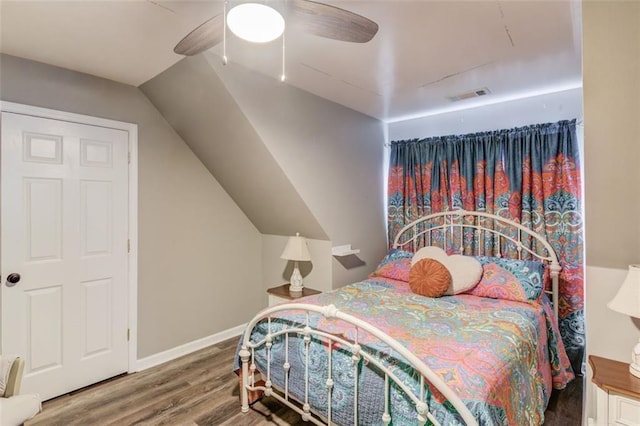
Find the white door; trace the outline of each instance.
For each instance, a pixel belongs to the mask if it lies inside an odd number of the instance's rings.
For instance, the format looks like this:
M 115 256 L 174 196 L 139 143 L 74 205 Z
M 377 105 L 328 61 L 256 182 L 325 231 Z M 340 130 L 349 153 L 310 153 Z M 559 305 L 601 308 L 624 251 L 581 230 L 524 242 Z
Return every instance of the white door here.
M 128 325 L 128 135 L 125 131 L 11 113 L 1 112 L 1 242 L 2 352 L 24 356 L 25 362 L 23 393 L 37 392 L 45 400 L 127 371 L 128 365 L 127 329 Z

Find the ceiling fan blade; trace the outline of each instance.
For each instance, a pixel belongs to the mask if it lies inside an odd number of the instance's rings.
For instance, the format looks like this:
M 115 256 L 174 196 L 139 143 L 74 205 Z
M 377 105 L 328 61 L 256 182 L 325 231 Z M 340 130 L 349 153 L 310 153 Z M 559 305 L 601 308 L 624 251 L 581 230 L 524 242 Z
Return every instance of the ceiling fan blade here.
M 196 28 L 183 38 L 174 48 L 174 52 L 178 54 L 189 56 L 195 55 L 211 48 L 219 43 L 223 40 L 224 30 L 224 16 L 220 14 L 208 20 Z
M 288 2 L 289 14 L 292 18 L 292 25 L 299 26 L 311 33 L 321 37 L 343 41 L 358 43 L 365 43 L 369 41 L 374 37 L 378 30 L 378 24 L 370 19 L 352 12 L 336 7 L 330 5 L 309 0 L 293 0 Z

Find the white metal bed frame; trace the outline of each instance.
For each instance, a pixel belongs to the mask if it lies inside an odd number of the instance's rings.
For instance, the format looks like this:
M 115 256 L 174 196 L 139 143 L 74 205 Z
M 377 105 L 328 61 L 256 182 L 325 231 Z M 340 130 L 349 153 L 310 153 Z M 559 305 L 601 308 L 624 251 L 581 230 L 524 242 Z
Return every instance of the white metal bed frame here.
M 329 342 L 327 348 L 334 348 L 334 342 L 351 352 L 354 366 L 354 425 L 358 426 L 358 382 L 360 361 L 374 365 L 384 374 L 385 392 L 385 407 L 381 420 L 387 426 L 391 421 L 391 415 L 389 394 L 392 381 L 410 398 L 416 408 L 416 420 L 421 426 L 429 420 L 435 425 L 441 425 L 429 410 L 425 400 L 425 381 L 435 387 L 457 411 L 467 425 L 478 425 L 476 419 L 456 393 L 421 360 L 396 340 L 367 322 L 340 311 L 334 305 L 322 306 L 300 303 L 286 303 L 263 310 L 249 322 L 245 330 L 240 352 L 241 366 L 241 410 L 246 413 L 249 409 L 249 392 L 262 391 L 267 396 L 271 396 L 300 414 L 303 420 L 320 425 L 333 424 L 331 403 L 327 409 L 326 419 L 313 411 L 309 403 L 309 348 L 312 338 L 320 338 Z M 422 240 L 425 246 L 437 241 L 431 238 L 433 231 L 443 231 L 444 250 L 465 253 L 464 243 L 454 249 L 448 245 L 458 231 L 459 241 L 472 229 L 474 240 L 482 243 L 489 233 L 493 238 L 495 256 L 501 256 L 503 243 L 507 242 L 515 246 L 518 260 L 522 258 L 523 250 L 533 257 L 549 264 L 552 281 L 552 299 L 557 322 L 558 276 L 561 269 L 555 252 L 543 236 L 511 220 L 487 213 L 458 210 L 429 215 L 412 222 L 399 231 L 393 244 L 394 248 L 406 249 L 410 245 L 414 253 Z M 366 352 L 358 342 L 358 337 L 361 332 L 367 333 L 390 347 L 405 359 L 421 376 L 419 396 L 378 359 Z M 300 402 L 289 393 L 289 371 L 291 367 L 288 361 L 290 335 L 302 337 L 305 345 L 305 392 Z M 329 319 L 340 320 L 355 328 L 354 339 L 350 340 L 311 327 L 309 321 L 310 313 L 318 313 Z M 285 336 L 284 390 L 271 382 L 271 350 L 273 339 Z M 306 312 L 306 324 L 273 331 L 271 325 L 272 317 L 279 312 L 292 310 Z M 256 378 L 255 351 L 262 346 L 266 348 L 267 370 L 262 372 L 264 385 L 259 384 Z M 251 342 L 251 335 L 255 325 L 267 319 L 267 335 L 258 342 Z M 332 373 L 332 352 L 328 357 L 328 368 L 326 384 L 327 400 L 331 401 L 333 384 Z M 523 243 L 523 238 L 539 243 L 531 245 L 534 249 L 541 247 L 542 253 L 536 252 Z

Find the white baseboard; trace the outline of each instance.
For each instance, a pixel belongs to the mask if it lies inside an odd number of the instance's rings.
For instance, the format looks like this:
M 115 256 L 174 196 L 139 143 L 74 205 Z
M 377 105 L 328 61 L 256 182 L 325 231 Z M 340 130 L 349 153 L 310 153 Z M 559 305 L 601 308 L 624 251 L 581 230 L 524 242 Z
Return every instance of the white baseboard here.
M 246 323 L 238 326 L 228 329 L 206 337 L 190 342 L 168 350 L 137 360 L 136 371 L 141 371 L 175 359 L 188 354 L 223 341 L 233 337 L 239 336 L 244 330 Z

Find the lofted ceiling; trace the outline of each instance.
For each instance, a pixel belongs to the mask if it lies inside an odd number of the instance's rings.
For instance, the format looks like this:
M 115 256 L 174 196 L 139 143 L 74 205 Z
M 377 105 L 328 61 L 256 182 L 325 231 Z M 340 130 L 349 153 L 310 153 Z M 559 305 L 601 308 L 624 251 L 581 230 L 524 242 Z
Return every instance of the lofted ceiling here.
M 355 44 L 325 39 L 293 29 L 286 33 L 286 83 L 379 119 L 391 121 L 581 86 L 581 14 L 579 1 L 332 1 L 328 3 L 363 15 L 379 23 L 379 33 L 368 44 Z M 108 1 L 22 1 L 0 0 L 0 51 L 6 53 L 138 86 L 182 59 L 172 51 L 175 44 L 194 27 L 223 11 L 223 1 L 112 0 Z M 230 61 L 274 78 L 280 78 L 282 59 L 281 39 L 262 45 L 253 45 L 228 35 L 227 54 Z M 456 95 L 485 88 L 490 94 L 479 98 L 451 101 Z M 211 48 L 211 54 L 222 56 L 222 45 Z M 283 0 L 266 1 L 277 8 Z

